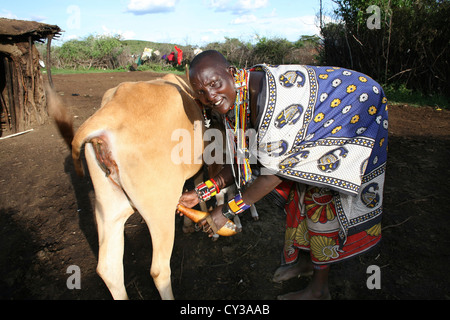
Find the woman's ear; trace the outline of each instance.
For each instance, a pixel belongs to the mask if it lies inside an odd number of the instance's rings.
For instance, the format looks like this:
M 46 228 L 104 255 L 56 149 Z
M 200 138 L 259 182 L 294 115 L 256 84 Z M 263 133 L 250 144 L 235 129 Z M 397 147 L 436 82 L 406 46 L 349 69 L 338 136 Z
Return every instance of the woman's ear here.
M 229 66 L 227 69 L 229 74 L 234 77 L 234 76 L 237 72 L 237 68 L 234 66 Z

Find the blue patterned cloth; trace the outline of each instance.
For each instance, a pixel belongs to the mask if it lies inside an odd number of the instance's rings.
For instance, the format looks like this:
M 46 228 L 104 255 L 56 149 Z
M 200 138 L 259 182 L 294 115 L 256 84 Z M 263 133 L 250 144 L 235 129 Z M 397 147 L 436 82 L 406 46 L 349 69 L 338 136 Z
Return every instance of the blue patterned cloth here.
M 381 215 L 382 196 L 387 155 L 388 123 L 387 100 L 380 85 L 368 76 L 355 71 L 333 67 L 323 67 L 292 65 L 271 66 L 267 65 L 256 66 L 266 72 L 266 101 L 258 127 L 257 147 L 258 151 L 258 159 L 265 169 L 286 179 L 293 180 L 304 184 L 328 188 L 337 191 L 336 204 L 340 213 L 339 218 L 344 231 Z

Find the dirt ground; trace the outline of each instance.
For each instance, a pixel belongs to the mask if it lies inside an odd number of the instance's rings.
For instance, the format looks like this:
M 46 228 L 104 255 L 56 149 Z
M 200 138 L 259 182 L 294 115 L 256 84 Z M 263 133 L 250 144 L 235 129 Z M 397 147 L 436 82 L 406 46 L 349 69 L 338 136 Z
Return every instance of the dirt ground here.
M 96 271 L 98 245 L 93 210 L 94 193 L 90 180 L 76 178 L 69 152 L 51 121 L 27 134 L 0 141 L 0 299 L 9 300 L 107 300 L 112 298 Z M 447 268 L 450 257 L 449 217 L 450 207 L 445 194 L 450 187 L 448 166 L 450 157 L 450 112 L 402 105 L 390 107 L 390 139 L 383 222 L 383 241 L 375 250 L 331 268 L 330 285 L 332 299 L 339 300 L 450 299 L 450 276 Z M 243 217 L 244 231 L 236 236 L 212 242 L 203 232 L 186 235 L 181 231 L 181 219 L 177 217 L 175 246 L 171 262 L 173 290 L 176 298 L 184 300 L 271 300 L 281 294 L 301 289 L 308 284 L 309 278 L 292 279 L 281 284 L 272 283 L 273 272 L 279 266 L 283 241 L 284 216 L 267 199 L 257 204 L 261 220 L 254 222 L 249 215 Z M 124 81 L 149 80 L 158 75 L 146 72 L 76 75 L 56 75 L 53 79 L 57 90 L 64 98 L 75 116 L 76 128 L 99 107 L 102 95 L 108 89 Z M 159 300 L 158 293 L 149 274 L 152 249 L 148 229 L 136 213 L 127 222 L 125 230 L 125 280 L 130 299 Z M 66 284 L 68 277 L 67 268 L 72 265 L 79 266 L 81 271 L 81 289 L 69 290 Z M 367 269 L 371 264 L 381 267 L 381 289 L 368 289 L 366 282 L 369 276 Z

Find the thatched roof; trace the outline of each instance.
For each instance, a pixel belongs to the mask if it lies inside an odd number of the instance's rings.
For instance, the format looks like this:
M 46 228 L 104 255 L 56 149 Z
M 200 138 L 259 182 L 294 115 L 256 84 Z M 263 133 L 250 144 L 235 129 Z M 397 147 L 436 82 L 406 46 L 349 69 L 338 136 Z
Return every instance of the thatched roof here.
M 48 35 L 58 36 L 62 30 L 56 25 L 50 25 L 33 21 L 14 20 L 12 19 L 0 18 L 0 42 L 11 42 L 28 40 L 31 35 L 33 41 L 45 40 Z

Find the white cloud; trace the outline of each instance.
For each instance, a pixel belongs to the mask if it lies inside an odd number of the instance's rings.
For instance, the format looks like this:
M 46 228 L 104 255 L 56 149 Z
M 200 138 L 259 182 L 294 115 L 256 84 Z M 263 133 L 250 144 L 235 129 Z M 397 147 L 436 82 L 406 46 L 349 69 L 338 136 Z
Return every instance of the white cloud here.
M 209 0 L 209 2 L 208 6 L 218 11 L 224 11 L 228 10 L 231 1 L 227 0 Z
M 133 31 L 125 31 L 121 33 L 122 38 L 126 40 L 131 40 L 135 39 L 136 35 L 137 34 Z
M 133 40 L 136 35 L 137 34 L 133 31 L 125 31 L 113 29 L 111 30 L 104 25 L 102 25 L 103 35 L 106 36 L 115 36 L 119 35 L 122 38 L 126 40 Z
M 248 12 L 259 9 L 267 7 L 269 1 L 267 0 L 213 0 L 209 0 L 209 7 L 221 12 L 230 11 L 234 14 L 240 14 L 238 13 Z
M 3 18 L 14 19 L 18 19 L 18 17 L 11 12 L 3 9 L 0 13 L 0 17 Z
M 28 17 L 27 18 L 21 17 L 19 17 L 8 10 L 2 9 L 0 13 L 0 18 L 4 18 L 17 20 L 34 21 L 43 23 L 47 23 L 48 17 L 40 15 L 36 15 L 32 14 Z
M 203 43 L 207 43 L 211 42 L 210 38 L 211 40 L 210 36 L 206 35 L 203 36 L 201 36 L 200 41 Z
M 257 21 L 257 17 L 251 14 L 249 15 L 243 15 L 235 19 L 230 23 L 232 24 L 236 24 L 236 25 L 240 24 L 244 24 L 253 23 Z
M 277 10 L 275 7 L 270 14 L 266 15 L 267 18 L 276 17 L 277 17 Z
M 215 35 L 219 35 L 228 34 L 230 31 L 230 29 L 207 29 L 203 31 L 205 32 L 203 33 Z
M 260 37 L 265 37 L 272 38 L 276 37 L 285 38 L 291 41 L 296 41 L 303 35 L 309 35 L 320 34 L 319 24 L 316 16 L 301 16 L 288 18 L 284 18 L 282 23 L 280 23 L 280 19 L 271 15 L 267 17 L 258 19 L 252 15 L 247 15 L 235 19 L 231 23 L 236 25 L 239 24 L 246 27 L 240 27 L 249 34 L 252 32 Z M 242 32 L 241 36 L 245 34 Z
M 305 33 L 315 33 L 319 31 L 319 25 L 318 20 L 316 16 L 303 16 L 299 17 L 289 18 L 285 20 L 286 24 L 287 25 L 291 27 L 290 29 L 293 30 L 301 30 Z M 289 27 L 287 28 L 289 31 Z
M 127 11 L 136 15 L 141 15 L 157 13 L 170 12 L 174 11 L 177 4 L 180 0 L 130 0 L 127 7 Z
M 268 4 L 268 0 L 238 0 L 238 1 L 237 5 L 243 9 L 244 10 L 253 10 L 263 8 L 267 6 Z

